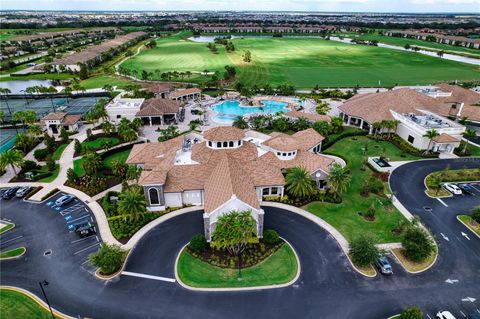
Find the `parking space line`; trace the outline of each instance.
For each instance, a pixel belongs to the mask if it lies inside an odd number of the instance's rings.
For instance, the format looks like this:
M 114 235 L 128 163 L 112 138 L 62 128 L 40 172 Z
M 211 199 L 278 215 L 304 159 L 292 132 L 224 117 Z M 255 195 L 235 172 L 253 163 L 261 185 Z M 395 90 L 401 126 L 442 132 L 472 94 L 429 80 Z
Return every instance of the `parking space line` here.
M 446 207 L 448 207 L 448 206 L 444 201 L 439 198 L 437 198 L 437 199 L 440 203 Z
M 86 237 L 72 241 L 71 240 L 72 245 L 73 243 L 77 243 L 91 238 L 93 236 L 89 236 L 87 237 Z
M 89 259 L 85 260 L 85 261 L 80 264 L 83 265 L 89 262 Z
M 144 274 L 131 272 L 125 271 L 124 272 L 123 270 L 122 275 L 124 275 L 143 278 L 156 280 L 170 282 L 176 282 L 176 280 L 172 278 L 163 277 L 159 276 L 148 275 Z
M 432 319 L 429 314 L 426 314 L 429 319 Z
M 73 220 L 67 222 L 67 224 L 69 224 L 76 221 L 86 218 L 90 217 L 90 215 L 84 215 L 84 216 L 77 218 Z
M 19 239 L 23 237 L 23 235 L 19 236 L 5 241 L 0 242 L 0 245 L 2 245 L 15 240 Z
M 76 255 L 80 253 L 96 246 L 100 244 L 98 242 L 94 244 L 80 250 L 74 253 L 74 255 Z

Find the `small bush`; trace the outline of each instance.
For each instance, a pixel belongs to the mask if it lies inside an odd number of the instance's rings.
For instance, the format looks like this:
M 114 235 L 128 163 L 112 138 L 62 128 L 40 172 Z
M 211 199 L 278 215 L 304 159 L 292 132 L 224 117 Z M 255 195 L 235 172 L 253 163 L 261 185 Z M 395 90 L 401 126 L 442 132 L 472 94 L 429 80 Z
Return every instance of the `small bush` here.
M 412 307 L 410 308 L 406 308 L 402 313 L 400 316 L 400 319 L 423 319 L 423 314 L 421 310 L 417 307 Z
M 38 149 L 34 151 L 34 156 L 38 161 L 42 161 L 46 159 L 49 154 L 49 150 L 46 148 L 42 148 L 44 149 Z
M 369 178 L 368 182 L 370 191 L 376 194 L 382 194 L 384 190 L 384 184 L 378 179 L 372 176 L 372 177 Z
M 194 251 L 198 253 L 204 252 L 208 247 L 208 244 L 204 236 L 200 234 L 196 234 L 198 235 L 193 236 L 189 243 L 188 247 Z
M 89 256 L 89 261 L 91 265 L 101 268 L 100 269 L 101 274 L 107 275 L 112 274 L 120 269 L 123 263 L 125 258 L 126 252 L 118 246 L 114 245 L 102 244 L 97 252 Z
M 405 251 L 405 255 L 411 260 L 415 262 L 419 262 L 424 260 L 432 254 L 435 250 L 435 246 L 432 240 L 428 234 L 424 229 L 419 227 L 414 226 L 407 229 L 402 240 L 402 245 Z
M 273 245 L 274 244 L 278 243 L 280 240 L 280 238 L 278 234 L 275 230 L 270 229 L 266 229 L 268 230 L 265 230 L 263 235 L 263 239 L 265 242 L 265 243 Z
M 22 168 L 22 172 L 28 172 L 39 168 L 39 166 L 36 162 L 28 160 L 27 160 L 23 162 Z
M 472 210 L 471 218 L 472 218 L 475 222 L 480 223 L 480 206 L 478 206 L 473 209 Z
M 375 241 L 374 241 L 373 237 L 366 235 L 361 235 L 352 241 L 350 245 L 350 254 L 353 262 L 357 265 L 361 267 L 366 266 L 375 262 L 379 255 L 379 252 L 375 245 Z

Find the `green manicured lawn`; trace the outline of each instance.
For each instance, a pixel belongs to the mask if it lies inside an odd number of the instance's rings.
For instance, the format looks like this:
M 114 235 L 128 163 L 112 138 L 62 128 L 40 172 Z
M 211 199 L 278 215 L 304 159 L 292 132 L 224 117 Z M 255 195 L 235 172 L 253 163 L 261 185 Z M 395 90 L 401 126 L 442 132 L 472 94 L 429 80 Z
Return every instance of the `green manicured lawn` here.
M 365 171 L 361 169 L 363 164 L 363 160 L 370 156 L 377 156 L 383 154 L 392 161 L 401 160 L 413 160 L 418 158 L 409 155 L 401 156 L 402 152 L 397 147 L 390 143 L 385 141 L 376 141 L 363 136 L 342 139 L 326 150 L 330 154 L 336 155 L 345 159 L 351 168 L 351 174 L 352 178 L 347 190 L 342 196 L 343 200 L 341 204 L 335 204 L 318 202 L 314 202 L 306 206 L 305 209 L 310 212 L 323 219 L 338 230 L 349 240 L 350 240 L 363 233 L 369 233 L 373 235 L 379 243 L 398 242 L 400 239 L 391 232 L 398 222 L 404 218 L 393 206 L 387 198 L 371 194 L 366 198 L 360 195 L 363 182 L 369 178 L 371 174 L 368 168 Z M 374 221 L 368 221 L 358 215 L 359 211 L 365 212 L 372 204 L 376 211 L 376 217 Z M 365 155 L 362 149 L 366 147 Z
M 159 79 L 161 72 L 173 71 L 184 72 L 189 71 L 194 74 L 189 78 L 185 76 L 184 81 L 199 82 L 209 78 L 199 74 L 203 70 L 224 72 L 224 65 L 235 65 L 240 80 L 247 85 L 262 85 L 268 83 L 274 86 L 287 83 L 300 88 L 310 88 L 318 84 L 323 87 L 356 86 L 378 86 L 380 81 L 384 86 L 426 84 L 454 79 L 469 80 L 479 79 L 480 75 L 478 67 L 419 54 L 371 46 L 354 45 L 314 38 L 248 38 L 232 40 L 237 50 L 227 54 L 223 46 L 217 44 L 218 54 L 214 54 L 207 48 L 205 43 L 192 42 L 185 39 L 189 34 L 183 33 L 179 35 L 158 39 L 156 48 L 143 50 L 140 54 L 125 61 L 122 66 L 131 70 L 137 70 L 139 76 L 143 70 L 153 73 L 153 79 Z M 252 52 L 252 63 L 244 63 L 242 55 L 246 49 Z M 181 77 L 172 80 L 181 81 Z
M 0 228 L 0 234 L 1 234 L 11 229 L 16 225 L 12 223 L 8 223 L 10 224 L 6 224 L 4 227 Z
M 241 270 L 242 276 L 242 280 L 238 280 L 238 270 L 234 269 L 226 269 L 213 266 L 194 257 L 184 250 L 181 253 L 177 267 L 178 274 L 181 280 L 186 284 L 193 287 L 212 288 L 241 287 L 248 287 L 270 285 L 280 284 L 289 282 L 295 277 L 298 267 L 296 258 L 294 253 L 288 244 L 284 244 L 278 251 L 261 263 L 255 266 Z
M 123 151 L 115 153 L 106 157 L 103 161 L 104 165 L 104 167 L 110 169 L 112 168 L 112 164 L 116 161 L 120 161 L 124 163 L 128 157 L 131 151 L 131 149 L 128 149 Z
M 56 179 L 59 173 L 60 168 L 59 164 L 56 164 L 55 166 L 55 170 L 54 170 L 52 175 L 50 176 L 39 180 L 39 182 L 43 182 L 47 183 L 51 182 Z M 45 165 L 46 166 L 42 167 L 42 170 L 47 170 L 47 166 Z
M 73 169 L 77 176 L 82 176 L 86 173 L 84 168 L 83 167 L 83 158 L 79 158 L 81 159 L 74 160 L 73 165 Z
M 117 88 L 122 88 L 126 86 L 127 85 L 134 83 L 134 81 L 130 81 L 121 79 L 111 76 L 95 76 L 82 81 L 81 80 L 81 85 L 87 89 L 100 88 L 102 88 L 107 84 L 114 86 L 117 86 Z
M 51 314 L 43 308 L 39 306 L 36 302 L 27 296 L 18 292 L 10 290 L 4 289 L 0 289 L 0 309 L 1 317 L 4 319 L 29 318 L 30 319 L 47 319 L 51 318 Z
M 404 46 L 409 43 L 412 46 L 417 46 L 447 51 L 463 53 L 468 53 L 474 55 L 480 56 L 480 50 L 476 49 L 467 48 L 460 46 L 456 46 L 434 42 L 430 42 L 421 40 L 413 39 L 402 38 L 396 37 L 384 36 L 377 34 L 362 34 L 348 33 L 344 36 L 372 41 L 372 40 L 376 40 L 379 42 L 392 45 L 400 46 Z
M 69 144 L 63 144 L 59 146 L 55 151 L 52 157 L 53 160 L 59 160 L 63 152 L 68 145 Z
M 102 149 L 102 144 L 106 141 L 110 141 L 112 146 L 114 146 L 120 143 L 119 139 L 115 137 L 99 137 L 94 140 L 90 141 L 86 141 L 81 143 L 82 149 L 88 149 L 97 150 Z
M 480 156 L 480 147 L 477 147 L 473 145 L 470 144 L 466 147 L 469 149 L 471 156 Z
M 458 218 L 467 225 L 468 225 L 467 227 L 480 236 L 480 224 L 475 222 L 474 221 L 469 215 L 459 215 Z
M 0 259 L 5 258 L 9 258 L 19 256 L 23 254 L 26 250 L 25 247 L 21 247 L 13 249 L 0 253 Z

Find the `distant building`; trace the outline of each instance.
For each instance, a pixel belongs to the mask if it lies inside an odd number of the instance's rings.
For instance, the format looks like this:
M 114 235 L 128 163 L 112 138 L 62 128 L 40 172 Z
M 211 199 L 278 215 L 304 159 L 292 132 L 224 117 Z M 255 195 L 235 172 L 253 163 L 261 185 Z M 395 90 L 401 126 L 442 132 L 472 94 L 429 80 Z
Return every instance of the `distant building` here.
M 45 116 L 42 120 L 46 127 L 47 131 L 49 135 L 55 135 L 59 134 L 62 128 L 66 130 L 67 132 L 71 132 L 78 131 L 79 127 L 81 124 L 80 120 L 82 115 L 70 115 L 64 112 L 53 112 Z

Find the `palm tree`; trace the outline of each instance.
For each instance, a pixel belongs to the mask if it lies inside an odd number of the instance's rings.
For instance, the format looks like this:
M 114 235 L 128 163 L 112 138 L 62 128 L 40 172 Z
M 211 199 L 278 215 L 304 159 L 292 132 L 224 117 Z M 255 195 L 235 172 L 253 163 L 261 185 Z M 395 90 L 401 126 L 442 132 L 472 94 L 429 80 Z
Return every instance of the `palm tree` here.
M 97 172 L 102 168 L 103 164 L 102 160 L 99 155 L 95 152 L 88 152 L 87 154 L 83 156 L 83 166 L 85 170 L 85 172 L 89 175 L 91 175 Z
M 310 122 L 305 119 L 304 117 L 300 117 L 299 119 L 294 122 L 294 127 L 299 131 L 307 129 L 310 127 Z
M 131 220 L 137 220 L 145 214 L 147 210 L 146 209 L 147 203 L 143 193 L 141 193 L 140 188 L 135 187 L 123 192 L 119 196 L 120 200 L 118 204 L 118 212 L 122 215 L 126 217 L 128 216 Z
M 349 171 L 347 167 L 342 167 L 339 163 L 334 163 L 331 168 L 328 177 L 328 182 L 329 186 L 333 189 L 335 193 L 335 197 L 336 197 L 346 190 L 350 182 L 351 176 L 349 175 Z
M 119 130 L 119 134 L 122 139 L 126 142 L 131 142 L 137 139 L 138 135 L 137 134 L 132 128 L 129 128 L 129 129 L 122 131 Z
M 11 90 L 7 88 L 0 88 L 0 96 L 3 97 L 4 97 L 7 108 L 9 112 L 9 115 L 12 116 L 12 113 L 8 103 L 7 95 L 11 93 Z
M 42 135 L 43 134 L 42 130 L 40 126 L 36 124 L 32 124 L 34 125 L 30 125 L 28 129 L 28 134 L 34 136 L 32 137 L 37 137 Z
M 114 160 L 116 161 L 113 161 L 111 168 L 113 174 L 116 176 L 123 178 L 125 175 L 127 170 L 127 166 L 123 161 L 119 160 Z
M 1 154 L 0 155 L 0 167 L 3 171 L 10 164 L 15 174 L 17 176 L 17 172 L 15 166 L 21 167 L 23 165 L 24 161 L 24 154 L 22 151 L 15 149 L 11 149 Z
M 374 135 L 380 134 L 379 133 L 382 128 L 382 123 L 380 122 L 376 122 L 372 124 L 372 127 L 374 131 Z
M 430 129 L 432 130 L 428 130 L 423 136 L 429 139 L 429 143 L 427 148 L 424 153 L 427 154 L 429 152 L 430 152 L 431 145 L 434 138 L 440 135 L 437 131 L 436 129 Z
M 17 134 L 15 140 L 15 147 L 18 148 L 22 149 L 25 154 L 31 145 L 32 144 L 32 140 L 27 134 L 21 133 L 19 134 Z
M 198 121 L 190 121 L 189 123 L 189 127 L 190 131 L 194 131 L 195 130 L 199 127 L 199 125 Z
M 309 173 L 305 168 L 301 167 L 294 167 L 288 171 L 285 177 L 285 181 L 286 189 L 289 193 L 298 198 L 304 198 L 310 196 L 314 194 L 316 190 L 316 186 L 315 182 L 311 177 Z
M 130 127 L 137 132 L 138 132 L 141 127 L 143 126 L 143 120 L 137 117 L 135 118 L 134 118 L 130 124 Z
M 462 134 L 462 135 L 466 140 L 464 146 L 464 148 L 462 152 L 465 154 L 466 153 L 469 142 L 469 140 L 475 139 L 477 135 L 476 131 L 473 129 L 467 128 Z
M 102 129 L 104 133 L 108 135 L 114 132 L 115 128 L 115 127 L 112 123 L 108 122 L 104 122 L 102 125 Z
M 248 128 L 248 124 L 246 120 L 245 120 L 243 116 L 237 116 L 232 124 L 232 126 L 233 126 L 240 129 L 246 129 Z

